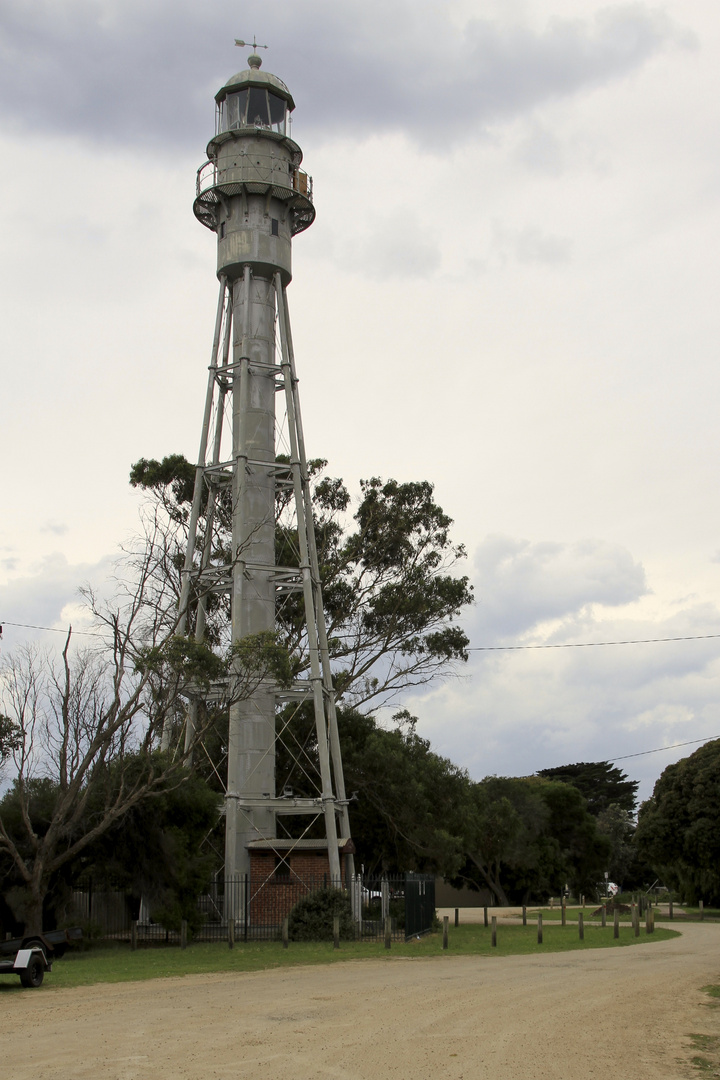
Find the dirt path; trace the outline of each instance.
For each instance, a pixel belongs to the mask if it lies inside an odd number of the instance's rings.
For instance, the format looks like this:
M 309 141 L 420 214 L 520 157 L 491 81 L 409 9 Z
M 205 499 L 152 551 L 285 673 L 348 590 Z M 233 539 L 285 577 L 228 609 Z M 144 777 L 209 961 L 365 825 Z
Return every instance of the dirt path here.
M 686 925 L 679 939 L 620 949 L 500 958 L 453 957 L 361 962 L 239 975 L 201 976 L 43 992 L 3 992 L 0 996 L 0 1059 L 2 1076 L 10 1080 L 233 1080 L 437 1080 L 551 1080 L 568 1077 L 589 1080 L 632 1075 L 633 1079 L 691 1077 L 689 1032 L 716 1032 L 720 1026 L 720 1013 L 704 1008 L 700 986 L 720 980 L 720 926 Z

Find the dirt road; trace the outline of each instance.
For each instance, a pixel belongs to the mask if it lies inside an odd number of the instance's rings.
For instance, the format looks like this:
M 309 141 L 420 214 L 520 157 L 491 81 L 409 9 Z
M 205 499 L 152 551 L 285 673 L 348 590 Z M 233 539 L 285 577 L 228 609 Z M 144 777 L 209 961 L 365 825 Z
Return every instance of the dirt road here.
M 43 992 L 0 994 L 0 1068 L 6 1080 L 237 1080 L 486 1080 L 591 1080 L 691 1077 L 689 1033 L 720 1031 L 720 1013 L 706 1008 L 699 987 L 720 980 L 720 926 L 684 925 L 681 938 L 622 949 L 512 957 L 393 959 L 235 975 L 201 976 Z

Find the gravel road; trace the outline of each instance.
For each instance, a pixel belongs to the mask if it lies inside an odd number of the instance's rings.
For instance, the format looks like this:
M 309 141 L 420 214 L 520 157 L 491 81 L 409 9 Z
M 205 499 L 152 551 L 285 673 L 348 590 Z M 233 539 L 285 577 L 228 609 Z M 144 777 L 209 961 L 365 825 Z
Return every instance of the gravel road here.
M 425 959 L 389 959 L 243 974 L 197 976 L 42 992 L 2 989 L 0 996 L 0 1059 L 2 1076 L 10 1080 L 274 1080 L 486 1080 L 595 1080 L 692 1077 L 690 1032 L 720 1033 L 720 1013 L 707 1008 L 701 986 L 720 981 L 720 925 L 686 924 L 680 938 L 619 949 L 526 956 L 480 958 L 447 956 Z

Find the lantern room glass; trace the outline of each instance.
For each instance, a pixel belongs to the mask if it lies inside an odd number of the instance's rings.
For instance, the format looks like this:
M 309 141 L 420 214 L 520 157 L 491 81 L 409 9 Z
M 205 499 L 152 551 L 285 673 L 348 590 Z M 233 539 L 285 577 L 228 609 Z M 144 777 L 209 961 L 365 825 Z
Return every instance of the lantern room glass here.
M 286 134 L 287 105 L 284 99 L 264 88 L 252 87 L 251 88 L 228 94 L 219 104 L 218 131 L 223 132 L 249 127 L 255 127 L 270 130 L 282 135 Z

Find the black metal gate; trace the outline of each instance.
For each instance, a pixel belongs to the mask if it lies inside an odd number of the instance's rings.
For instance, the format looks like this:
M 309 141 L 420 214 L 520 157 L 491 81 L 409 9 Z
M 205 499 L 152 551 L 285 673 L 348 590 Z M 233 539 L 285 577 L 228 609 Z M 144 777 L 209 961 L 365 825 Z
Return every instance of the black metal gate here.
M 435 912 L 435 878 L 429 875 L 415 874 L 407 874 L 405 880 L 405 936 L 406 940 L 429 933 L 432 929 Z

